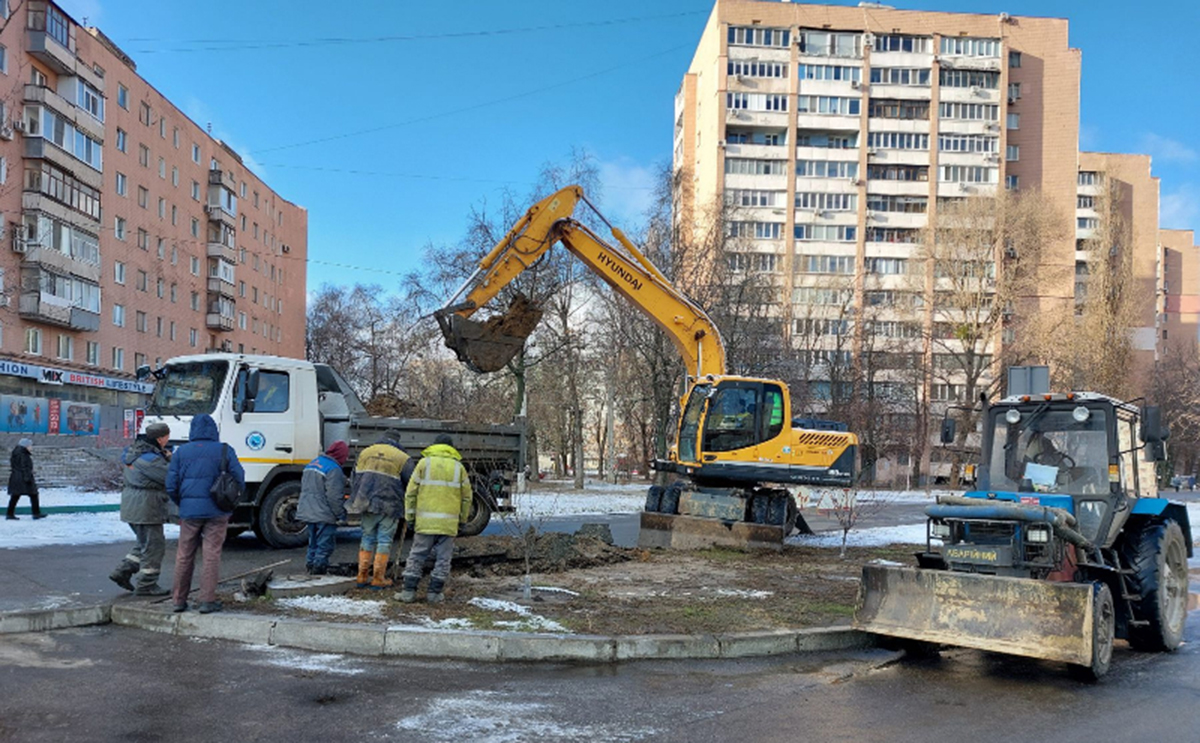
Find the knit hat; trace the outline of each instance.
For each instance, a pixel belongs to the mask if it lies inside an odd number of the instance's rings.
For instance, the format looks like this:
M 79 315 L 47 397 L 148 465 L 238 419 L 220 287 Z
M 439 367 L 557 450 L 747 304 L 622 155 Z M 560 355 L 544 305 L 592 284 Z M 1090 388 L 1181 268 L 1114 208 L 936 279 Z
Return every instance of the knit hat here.
M 18 445 L 23 447 L 27 449 L 31 448 L 33 441 L 29 438 L 22 438 L 18 441 Z
M 161 437 L 170 435 L 170 428 L 166 423 L 160 422 L 156 422 L 147 426 L 145 430 L 145 435 L 147 439 L 155 441 Z
M 349 448 L 345 441 L 339 440 L 329 445 L 325 453 L 333 459 L 340 465 L 344 464 L 348 458 Z
M 453 447 L 453 439 L 451 435 L 447 433 L 443 433 L 438 435 L 435 439 L 435 444 L 445 445 Z

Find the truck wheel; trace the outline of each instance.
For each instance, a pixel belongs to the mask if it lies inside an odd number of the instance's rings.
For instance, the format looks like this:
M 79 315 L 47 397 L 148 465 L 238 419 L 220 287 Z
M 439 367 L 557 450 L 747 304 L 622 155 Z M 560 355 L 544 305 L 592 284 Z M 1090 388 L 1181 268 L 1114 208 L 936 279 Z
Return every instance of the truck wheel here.
M 467 522 L 459 526 L 458 536 L 465 537 L 475 536 L 481 533 L 487 526 L 490 521 L 491 513 L 491 508 L 478 497 L 473 497 L 469 516 Z
M 300 493 L 300 481 L 291 480 L 280 484 L 272 488 L 261 502 L 255 526 L 255 532 L 267 545 L 278 549 L 299 547 L 308 543 L 306 524 L 295 519 Z
M 1093 586 L 1093 618 L 1092 657 L 1089 665 L 1072 666 L 1073 674 L 1082 680 L 1093 682 L 1098 680 L 1108 671 L 1111 664 L 1115 629 L 1115 609 L 1110 588 L 1105 584 L 1097 582 Z
M 1126 544 L 1123 556 L 1132 570 L 1131 589 L 1143 598 L 1133 603 L 1134 618 L 1148 622 L 1145 626 L 1131 627 L 1129 641 L 1134 649 L 1146 651 L 1171 651 L 1181 643 L 1186 615 L 1189 581 L 1186 544 L 1180 526 L 1173 519 L 1162 523 L 1150 525 L 1133 535 Z

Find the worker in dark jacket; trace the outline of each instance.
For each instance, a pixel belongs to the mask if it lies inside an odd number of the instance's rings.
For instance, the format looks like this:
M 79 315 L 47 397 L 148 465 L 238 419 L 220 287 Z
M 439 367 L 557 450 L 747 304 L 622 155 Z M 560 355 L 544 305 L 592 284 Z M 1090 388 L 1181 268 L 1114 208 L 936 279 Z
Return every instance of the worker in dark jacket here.
M 406 490 L 405 503 L 405 518 L 414 524 L 415 534 L 403 575 L 403 590 L 396 595 L 399 600 L 406 603 L 414 601 L 426 561 L 432 553 L 436 560 L 431 574 L 426 598 L 429 603 L 440 603 L 444 598 L 444 587 L 450 573 L 454 539 L 460 527 L 469 517 L 473 496 L 472 483 L 449 434 L 440 434 L 433 445 L 424 450 Z
M 222 606 L 216 599 L 221 553 L 231 512 L 221 511 L 212 499 L 211 488 L 221 471 L 223 458 L 228 469 L 245 488 L 245 473 L 234 451 L 219 440 L 217 424 L 209 414 L 194 416 L 190 427 L 189 442 L 180 447 L 171 458 L 166 481 L 167 495 L 179 506 L 180 532 L 176 555 L 173 595 L 175 612 L 187 611 L 197 547 L 203 543 L 203 563 L 198 608 L 201 613 L 220 611 Z
M 310 462 L 302 473 L 300 497 L 296 516 L 298 520 L 306 523 L 309 533 L 309 543 L 306 560 L 307 573 L 311 575 L 322 575 L 327 574 L 329 559 L 334 549 L 337 523 L 346 520 L 345 496 L 346 490 L 346 479 L 342 467 L 348 458 L 349 450 L 347 443 L 340 440 L 332 443 L 323 454 Z
M 170 437 L 170 429 L 166 423 L 158 422 L 150 425 L 122 455 L 124 483 L 121 496 L 120 519 L 128 524 L 135 535 L 136 543 L 109 577 L 114 583 L 140 596 L 162 596 L 168 594 L 168 590 L 157 585 L 165 549 L 164 524 L 167 520 L 168 497 L 165 489 L 170 453 L 164 448 Z M 137 577 L 136 589 L 131 580 L 136 573 Z
M 357 581 L 357 587 L 368 587 L 368 576 L 371 575 L 369 587 L 375 590 L 381 590 L 392 585 L 392 581 L 385 576 L 393 540 L 404 511 L 404 494 L 414 464 L 399 445 L 399 434 L 388 431 L 381 442 L 366 448 L 357 458 L 352 484 L 351 497 L 352 510 L 363 515 Z
M 34 476 L 31 452 L 32 442 L 30 438 L 21 438 L 12 452 L 10 460 L 10 474 L 8 484 L 9 501 L 6 516 L 7 520 L 18 520 L 14 510 L 21 495 L 26 495 L 31 499 L 33 519 L 39 519 L 44 517 L 40 510 L 39 495 L 38 489 Z

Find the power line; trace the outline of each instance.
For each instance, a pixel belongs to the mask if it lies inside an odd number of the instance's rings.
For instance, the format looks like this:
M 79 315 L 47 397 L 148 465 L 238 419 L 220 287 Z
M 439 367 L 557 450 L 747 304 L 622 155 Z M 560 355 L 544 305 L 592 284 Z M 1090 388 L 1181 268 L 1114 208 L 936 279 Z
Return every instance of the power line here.
M 133 52 L 140 54 L 200 52 L 207 51 L 235 51 L 309 47 L 331 45 L 406 42 L 416 41 L 489 37 L 548 31 L 615 26 L 647 21 L 673 19 L 708 14 L 708 10 L 604 20 L 499 29 L 442 33 L 393 35 L 370 37 L 329 37 L 290 41 L 267 41 L 244 39 L 208 39 L 178 40 L 179 44 L 214 44 L 219 46 L 198 46 L 162 49 L 138 49 Z M 131 37 L 127 42 L 171 42 L 173 40 L 149 37 Z
M 257 163 L 263 167 L 278 168 L 357 175 L 434 180 L 490 184 L 519 185 L 537 185 L 532 181 L 501 179 L 491 179 L 471 178 L 459 176 L 442 176 L 429 174 L 388 172 L 336 168 L 278 163 Z M 653 191 L 656 187 L 650 186 L 618 186 L 606 185 L 606 189 L 642 191 Z
M 426 116 L 386 125 L 305 141 L 274 147 L 252 150 L 256 154 L 319 144 L 394 129 L 414 124 L 423 123 L 476 110 L 494 105 L 524 98 L 564 87 L 653 59 L 690 46 L 690 44 L 681 44 L 649 55 L 628 61 L 578 77 L 520 93 L 460 108 L 447 110 Z

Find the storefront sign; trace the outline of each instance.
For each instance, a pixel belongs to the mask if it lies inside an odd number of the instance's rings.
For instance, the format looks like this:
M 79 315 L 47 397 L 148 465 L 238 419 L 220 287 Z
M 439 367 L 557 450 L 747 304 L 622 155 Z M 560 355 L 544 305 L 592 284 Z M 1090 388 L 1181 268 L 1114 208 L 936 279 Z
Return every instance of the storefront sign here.
M 130 380 L 108 377 L 28 364 L 6 360 L 0 360 L 0 374 L 36 379 L 42 383 L 57 385 L 69 384 L 145 394 L 151 394 L 154 388 L 153 384 Z

